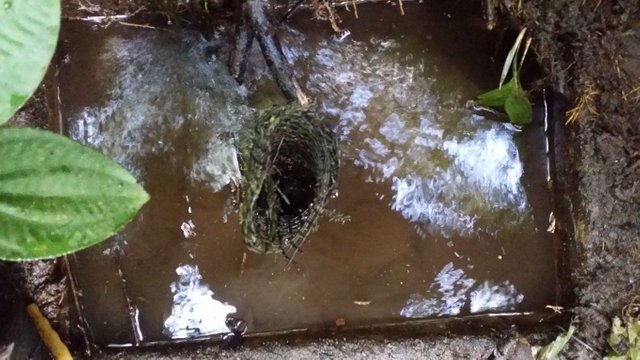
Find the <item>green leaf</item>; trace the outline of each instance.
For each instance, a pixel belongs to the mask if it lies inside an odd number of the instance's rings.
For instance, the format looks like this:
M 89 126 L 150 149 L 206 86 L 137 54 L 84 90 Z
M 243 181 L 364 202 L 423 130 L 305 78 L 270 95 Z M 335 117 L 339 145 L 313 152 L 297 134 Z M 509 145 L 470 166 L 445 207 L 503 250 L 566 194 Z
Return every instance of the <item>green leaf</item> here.
M 607 341 L 611 348 L 617 353 L 618 346 L 621 342 L 626 336 L 627 332 L 625 327 L 623 327 L 621 319 L 618 316 L 613 319 L 611 331 L 608 337 L 607 336 Z M 624 355 L 623 353 L 619 355 Z
M 564 334 L 558 335 L 556 339 L 551 343 L 547 345 L 540 350 L 537 355 L 537 360 L 549 360 L 556 359 L 558 355 L 566 345 L 572 336 L 575 330 L 575 326 L 571 325 L 568 331 Z
M 531 105 L 524 92 L 518 91 L 511 94 L 506 100 L 504 104 L 505 111 L 513 124 L 521 125 L 525 125 L 530 123 L 532 119 L 533 110 Z
M 504 62 L 499 84 L 499 88 L 501 88 L 504 82 L 511 67 L 514 62 L 519 48 L 526 32 L 527 28 L 523 28 L 518 35 Z M 514 75 L 517 75 L 517 67 L 515 73 Z
M 603 358 L 603 360 L 628 360 L 627 356 L 625 355 L 608 355 Z
M 514 78 L 501 87 L 482 94 L 477 97 L 477 102 L 480 106 L 493 107 L 503 107 L 508 97 L 516 90 Z
M 0 130 L 0 217 L 0 259 L 11 260 L 24 260 L 55 257 L 85 248 L 101 241 L 112 235 L 126 224 L 150 197 L 125 169 L 96 151 L 62 136 L 41 130 L 5 128 Z
M 44 76 L 56 46 L 60 27 L 60 0 L 0 0 L 0 124 L 6 122 L 15 112 L 32 95 Z
M 523 65 L 527 54 L 530 48 L 530 46 L 532 42 L 532 38 L 528 38 L 526 43 L 525 48 L 521 56 L 520 62 L 518 68 L 519 69 L 521 69 Z
M 640 344 L 637 344 L 638 336 L 640 333 L 640 321 L 632 319 L 628 319 L 627 330 L 628 328 L 628 335 L 629 343 L 632 345 L 640 345 Z

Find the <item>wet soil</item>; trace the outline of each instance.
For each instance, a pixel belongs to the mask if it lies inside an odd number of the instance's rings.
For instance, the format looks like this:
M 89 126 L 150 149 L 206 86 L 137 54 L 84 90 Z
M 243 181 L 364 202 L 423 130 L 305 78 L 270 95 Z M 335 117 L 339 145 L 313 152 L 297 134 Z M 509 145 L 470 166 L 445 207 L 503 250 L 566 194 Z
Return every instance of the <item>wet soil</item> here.
M 530 27 L 538 59 L 547 71 L 549 81 L 568 96 L 576 110 L 576 120 L 573 125 L 574 146 L 566 152 L 565 161 L 573 165 L 575 190 L 566 197 L 572 210 L 575 245 L 575 256 L 573 269 L 577 302 L 592 310 L 577 314 L 587 341 L 596 351 L 604 348 L 601 316 L 594 315 L 593 311 L 615 316 L 640 290 L 640 257 L 638 252 L 640 235 L 640 189 L 637 185 L 640 174 L 638 159 L 640 147 L 639 104 L 636 92 L 639 85 L 638 1 L 588 2 L 584 6 L 575 2 L 548 2 L 534 1 L 523 3 L 521 8 L 511 1 L 501 1 L 502 7 L 517 24 Z M 599 358 L 598 354 L 579 346 L 569 357 L 582 358 Z
M 568 147 L 558 150 L 569 171 L 563 176 L 565 189 L 571 190 L 565 200 L 573 215 L 561 224 L 573 237 L 573 277 L 577 303 L 600 314 L 613 315 L 639 291 L 640 260 L 638 246 L 640 227 L 638 223 L 640 189 L 635 185 L 639 177 L 638 152 L 640 130 L 636 92 L 640 69 L 638 62 L 638 5 L 636 1 L 591 1 L 583 2 L 561 1 L 522 1 L 500 0 L 499 4 L 501 11 L 500 19 L 509 26 L 527 26 L 533 35 L 536 54 L 552 86 L 566 94 L 570 103 L 578 106 L 578 121 L 570 127 Z M 305 357 L 301 355 L 336 357 L 352 357 L 372 353 L 383 357 L 398 354 L 411 354 L 412 349 L 420 349 L 419 355 L 432 354 L 429 358 L 502 358 L 501 343 L 496 336 L 486 337 L 470 337 L 436 338 L 432 340 L 405 340 L 388 342 L 371 340 L 347 340 L 288 345 L 279 344 L 263 345 L 233 354 L 201 349 L 183 354 L 194 357 L 204 354 L 244 358 Z M 596 350 L 603 348 L 601 329 L 602 318 L 590 310 L 580 316 L 584 329 L 597 329 L 585 339 Z M 572 342 L 572 348 L 566 358 L 601 358 L 598 354 Z M 122 358 L 125 354 L 105 356 L 109 358 Z M 152 353 L 149 358 L 162 357 L 161 353 Z

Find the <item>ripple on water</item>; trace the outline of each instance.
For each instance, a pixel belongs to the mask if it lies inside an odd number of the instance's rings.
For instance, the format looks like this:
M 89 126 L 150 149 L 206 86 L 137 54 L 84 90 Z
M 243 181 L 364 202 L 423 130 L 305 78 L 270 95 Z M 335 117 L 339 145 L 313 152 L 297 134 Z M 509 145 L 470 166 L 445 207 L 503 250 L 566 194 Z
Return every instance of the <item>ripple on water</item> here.
M 318 100 L 325 111 L 339 118 L 337 129 L 348 161 L 360 167 L 374 170 L 373 180 L 379 183 L 389 183 L 394 194 L 389 206 L 408 220 L 416 223 L 420 232 L 440 235 L 446 237 L 469 235 L 480 230 L 494 231 L 493 223 L 500 221 L 502 227 L 516 227 L 531 218 L 527 216 L 529 207 L 521 181 L 523 166 L 510 128 L 486 119 L 465 108 L 455 95 L 439 92 L 434 85 L 434 66 L 424 58 L 406 55 L 395 40 L 373 38 L 369 43 L 348 40 L 342 43 L 325 41 L 316 49 L 307 49 L 312 52 L 308 88 Z M 325 84 L 333 84 L 333 91 L 326 92 Z M 300 42 L 288 47 L 305 46 Z

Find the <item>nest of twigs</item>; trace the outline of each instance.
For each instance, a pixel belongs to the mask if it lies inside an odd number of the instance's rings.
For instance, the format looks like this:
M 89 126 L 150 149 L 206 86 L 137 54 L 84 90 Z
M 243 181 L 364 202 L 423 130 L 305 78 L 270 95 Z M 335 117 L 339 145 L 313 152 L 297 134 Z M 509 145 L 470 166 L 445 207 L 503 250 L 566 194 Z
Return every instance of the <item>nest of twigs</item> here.
M 239 150 L 242 178 L 240 186 L 240 220 L 246 246 L 257 253 L 280 253 L 291 259 L 308 235 L 315 230 L 319 218 L 325 211 L 327 203 L 336 187 L 339 165 L 338 149 L 334 133 L 323 117 L 313 112 L 305 110 L 294 104 L 273 107 L 258 114 L 240 139 Z

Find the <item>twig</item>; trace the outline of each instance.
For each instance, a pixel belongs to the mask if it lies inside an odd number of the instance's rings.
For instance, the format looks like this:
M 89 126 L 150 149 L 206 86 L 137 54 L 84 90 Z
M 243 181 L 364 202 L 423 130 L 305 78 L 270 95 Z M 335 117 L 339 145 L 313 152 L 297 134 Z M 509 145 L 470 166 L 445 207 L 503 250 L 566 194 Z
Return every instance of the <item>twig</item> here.
M 297 101 L 303 105 L 307 104 L 308 100 L 294 78 L 293 73 L 282 52 L 279 42 L 272 29 L 266 13 L 266 4 L 260 0 L 248 0 L 243 6 L 243 12 L 246 20 L 250 25 L 257 39 L 268 66 L 274 76 L 276 81 L 286 98 L 290 101 Z
M 332 1 L 331 4 L 332 7 L 345 7 L 343 6 L 350 4 L 348 3 L 360 4 L 371 3 L 388 2 L 388 0 L 345 0 L 341 1 Z M 406 2 L 412 1 L 416 1 L 414 0 L 402 0 Z M 310 7 L 308 4 L 306 7 Z
M 274 186 L 276 190 L 284 201 L 285 201 L 287 205 L 292 205 L 287 197 L 277 185 L 274 185 Z
M 121 267 L 120 261 L 121 251 L 116 251 L 116 255 L 114 259 L 117 270 L 117 272 L 121 282 L 122 291 L 126 301 L 129 315 L 130 323 L 134 339 L 135 346 L 139 346 L 143 339 L 143 336 L 140 328 L 139 319 L 139 311 L 137 307 L 134 302 L 129 295 L 125 277 Z
M 131 23 L 127 22 L 117 21 L 118 24 L 126 26 L 136 27 L 148 29 L 159 30 L 169 31 L 169 30 L 152 26 L 151 25 L 141 24 Z
M 82 335 L 85 348 L 85 355 L 90 358 L 91 355 L 91 343 L 88 337 L 86 329 L 87 323 L 86 319 L 77 295 L 76 283 L 75 279 L 71 270 L 70 264 L 67 254 L 63 258 L 64 267 L 68 278 L 69 284 L 71 288 L 74 304 L 78 319 L 78 327 Z
M 640 92 L 640 86 L 638 86 L 628 92 L 624 93 L 623 91 L 623 97 L 625 101 L 628 101 L 629 96 L 634 95 L 632 94 Z
M 244 275 L 243 274 L 245 270 L 245 266 L 247 259 L 247 252 L 245 251 L 244 250 L 243 254 L 240 267 L 240 275 Z
M 59 134 L 63 134 L 63 122 L 62 118 L 61 101 L 61 94 L 60 87 L 58 79 L 59 75 L 59 68 L 57 68 L 55 73 L 56 85 L 56 102 L 58 120 L 57 122 L 58 130 Z
M 402 15 L 404 16 L 405 14 L 403 6 L 402 0 L 397 0 L 397 2 L 398 2 L 401 14 Z
M 108 23 L 115 20 L 115 21 L 122 20 L 130 18 L 131 15 L 125 14 L 121 15 L 107 15 L 97 16 L 75 17 L 65 17 L 62 19 L 67 20 L 72 20 L 92 22 L 102 23 L 106 22 Z
M 85 355 L 90 358 L 91 355 L 91 343 L 87 334 L 87 330 L 88 324 L 78 297 L 78 292 L 75 278 L 72 272 L 68 256 L 66 255 L 62 258 L 69 285 L 71 289 L 75 308 L 78 319 L 77 327 L 81 332 L 85 348 Z M 58 129 L 56 129 L 59 134 L 63 134 L 64 130 L 62 117 L 61 94 L 58 78 L 59 74 L 59 68 L 55 71 L 56 93 L 57 121 Z
M 34 303 L 27 306 L 27 311 L 29 316 L 33 322 L 39 334 L 42 341 L 56 360 L 72 360 L 71 354 L 66 345 L 62 341 L 59 335 L 52 327 L 49 321 L 44 317 L 36 304 Z
M 283 23 L 289 20 L 290 18 L 295 12 L 302 4 L 305 0 L 298 0 L 287 12 L 280 21 L 280 23 Z
M 589 350 L 596 354 L 600 354 L 599 353 L 585 342 L 583 340 L 579 339 L 577 335 L 574 334 L 572 337 L 575 341 L 582 345 Z M 563 330 L 564 332 L 564 329 Z
M 254 32 L 247 23 L 242 13 L 242 9 L 240 8 L 239 12 L 236 16 L 236 27 L 233 46 L 228 62 L 231 74 L 240 85 L 244 82 L 244 75 L 246 71 L 249 56 L 255 35 Z

